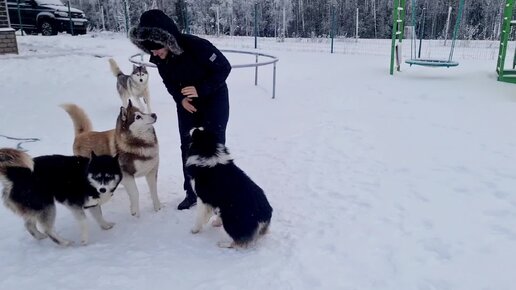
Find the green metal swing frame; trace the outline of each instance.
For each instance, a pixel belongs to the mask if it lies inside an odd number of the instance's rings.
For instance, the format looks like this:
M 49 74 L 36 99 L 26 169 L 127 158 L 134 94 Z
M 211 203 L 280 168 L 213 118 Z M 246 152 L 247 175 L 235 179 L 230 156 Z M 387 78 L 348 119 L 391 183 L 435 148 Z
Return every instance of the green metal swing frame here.
M 514 55 L 513 64 L 513 69 L 505 69 L 505 63 L 507 52 L 509 38 L 511 30 L 511 26 L 516 25 L 516 21 L 512 20 L 514 9 L 515 0 L 506 0 L 504 9 L 503 22 L 501 29 L 500 43 L 497 64 L 496 71 L 498 75 L 498 81 L 501 81 L 511 83 L 516 83 L 516 71 L 514 68 L 516 61 L 516 50 Z
M 415 17 L 415 8 L 417 0 L 412 0 L 412 25 L 414 30 L 412 34 L 411 45 L 411 58 L 404 62 L 411 66 L 414 65 L 430 67 L 455 67 L 459 65 L 459 63 L 453 60 L 453 55 L 456 41 L 463 13 L 465 0 L 460 0 L 457 16 L 452 36 L 452 43 L 449 56 L 447 60 L 437 59 L 426 59 L 416 58 L 413 47 L 415 47 L 416 36 L 415 27 L 416 22 Z M 394 0 L 393 17 L 393 26 L 391 50 L 391 57 L 390 74 L 393 75 L 395 59 L 397 60 L 397 71 L 400 71 L 399 54 L 400 54 L 398 45 L 401 44 L 403 39 L 403 35 L 405 11 L 405 0 Z M 398 44 L 396 42 L 398 39 Z

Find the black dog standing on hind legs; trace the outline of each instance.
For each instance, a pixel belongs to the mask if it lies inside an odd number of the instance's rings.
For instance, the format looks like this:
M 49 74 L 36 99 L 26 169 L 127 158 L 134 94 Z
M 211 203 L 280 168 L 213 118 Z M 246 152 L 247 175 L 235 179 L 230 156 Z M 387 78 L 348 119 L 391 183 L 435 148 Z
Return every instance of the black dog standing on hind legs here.
M 223 226 L 225 230 L 233 240 L 232 244 L 218 243 L 222 247 L 244 247 L 256 240 L 257 237 L 266 233 L 272 216 L 272 209 L 262 189 L 255 183 L 238 167 L 234 163 L 226 147 L 222 144 L 217 142 L 216 138 L 213 134 L 202 128 L 193 128 L 191 132 L 191 143 L 186 164 L 192 187 L 198 198 L 196 221 L 191 233 L 198 233 L 211 217 L 214 209 L 218 209 Z
M 48 237 L 56 243 L 62 246 L 69 246 L 72 242 L 64 239 L 55 232 L 54 225 L 56 214 L 55 200 L 68 207 L 81 226 L 81 243 L 85 246 L 88 242 L 88 233 L 86 217 L 84 209 L 87 208 L 102 229 L 107 230 L 112 228 L 114 224 L 104 220 L 100 205 L 109 200 L 122 179 L 122 175 L 117 156 L 113 157 L 106 155 L 97 156 L 92 152 L 91 159 L 77 156 L 48 155 L 32 158 L 26 153 L 16 149 L 4 148 L 0 150 L 0 182 L 3 187 L 2 196 L 5 206 L 24 219 L 27 231 L 36 239 L 40 240 Z M 37 223 L 43 229 L 43 233 L 38 230 Z

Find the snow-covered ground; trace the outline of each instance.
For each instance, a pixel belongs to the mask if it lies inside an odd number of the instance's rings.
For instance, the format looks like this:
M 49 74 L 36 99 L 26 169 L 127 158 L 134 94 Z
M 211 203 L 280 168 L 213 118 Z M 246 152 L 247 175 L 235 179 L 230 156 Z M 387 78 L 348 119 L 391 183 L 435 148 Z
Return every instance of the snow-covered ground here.
M 207 227 L 197 236 L 189 232 L 194 220 L 194 211 L 176 211 L 176 205 L 184 198 L 175 106 L 154 69 L 150 70 L 153 107 L 158 116 L 156 127 L 161 148 L 161 157 L 158 189 L 164 208 L 155 214 L 144 179 L 138 181 L 142 213 L 140 219 L 130 216 L 127 195 L 122 186 L 103 208 L 106 219 L 117 223 L 112 230 L 102 232 L 90 218 L 90 242 L 88 246 L 59 247 L 48 240 L 36 241 L 24 230 L 22 220 L 0 206 L 0 289 L 388 289 L 397 290 L 422 289 L 483 289 L 514 290 L 516 259 L 516 94 L 514 85 L 496 82 L 494 60 L 465 60 L 455 69 L 405 68 L 393 77 L 388 74 L 389 57 L 384 56 L 334 54 L 265 48 L 260 51 L 278 55 L 277 99 L 271 100 L 272 78 L 271 67 L 260 68 L 260 86 L 254 87 L 254 69 L 234 69 L 229 78 L 231 109 L 227 143 L 237 163 L 264 189 L 274 209 L 271 232 L 253 248 L 238 251 L 218 248 L 215 242 L 226 238 L 220 228 Z M 73 131 L 71 120 L 58 105 L 64 102 L 73 102 L 83 107 L 90 116 L 97 131 L 113 128 L 120 104 L 107 60 L 112 55 L 126 73 L 131 68 L 127 58 L 138 51 L 123 35 L 103 34 L 95 36 L 18 37 L 21 56 L 0 56 L 0 134 L 15 137 L 36 137 L 42 141 L 22 145 L 32 155 L 72 153 Z M 79 241 L 79 227 L 66 208 L 59 206 L 56 227 L 61 236 Z M 220 48 L 242 48 L 234 40 L 214 39 Z M 227 54 L 232 63 L 254 62 L 254 57 Z M 15 147 L 17 142 L 0 137 L 0 147 Z

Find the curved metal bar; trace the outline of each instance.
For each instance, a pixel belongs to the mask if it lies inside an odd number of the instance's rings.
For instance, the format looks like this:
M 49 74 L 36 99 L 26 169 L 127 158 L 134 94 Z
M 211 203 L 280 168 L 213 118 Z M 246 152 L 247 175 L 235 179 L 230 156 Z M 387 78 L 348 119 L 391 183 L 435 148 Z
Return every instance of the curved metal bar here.
M 271 58 L 271 60 L 246 64 L 231 64 L 232 68 L 238 68 L 251 67 L 262 66 L 272 64 L 278 62 L 279 60 L 280 59 L 275 56 L 271 55 L 257 52 L 246 51 L 240 50 L 231 50 L 221 49 L 220 52 L 237 53 L 246 54 Z M 148 67 L 156 67 L 156 65 L 152 63 L 141 60 L 137 60 L 133 58 L 138 57 L 142 59 L 144 54 L 142 53 L 137 53 L 139 54 L 132 55 L 129 59 L 129 61 L 135 64 L 144 65 Z
M 276 64 L 279 60 L 279 58 L 275 56 L 259 52 L 241 50 L 225 49 L 221 49 L 220 52 L 245 54 L 252 55 L 256 56 L 256 62 L 252 63 L 244 64 L 232 64 L 231 67 L 234 68 L 242 68 L 255 67 L 255 86 L 258 82 L 258 67 L 267 65 L 272 64 L 274 65 L 273 72 L 273 91 L 272 98 L 275 99 L 276 83 Z M 133 55 L 129 57 L 129 62 L 139 65 L 143 65 L 147 67 L 156 67 L 156 65 L 149 62 L 143 61 L 144 53 L 139 53 Z M 258 59 L 259 56 L 269 58 L 269 60 L 259 62 Z M 140 60 L 135 59 L 138 57 Z
M 233 65 L 232 63 L 232 68 L 254 67 L 261 66 L 262 66 L 275 63 L 279 61 L 279 60 L 280 59 L 275 56 L 258 52 L 247 51 L 241 50 L 235 50 L 225 49 L 220 52 L 238 53 L 242 54 L 246 54 L 266 57 L 272 59 L 267 61 L 262 62 L 258 62 L 246 64 L 239 64 Z

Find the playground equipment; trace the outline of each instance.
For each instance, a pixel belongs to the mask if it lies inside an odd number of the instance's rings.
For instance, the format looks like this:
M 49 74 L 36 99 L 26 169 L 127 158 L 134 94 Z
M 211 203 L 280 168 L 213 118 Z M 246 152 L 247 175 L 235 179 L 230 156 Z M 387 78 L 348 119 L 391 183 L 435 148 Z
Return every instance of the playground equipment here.
M 236 64 L 232 64 L 232 68 L 244 68 L 255 67 L 255 86 L 259 85 L 258 84 L 258 67 L 268 65 L 273 65 L 273 72 L 272 95 L 272 99 L 275 99 L 276 95 L 276 68 L 279 58 L 273 55 L 266 54 L 254 51 L 235 50 L 227 49 L 221 49 L 220 52 L 242 54 L 251 55 L 255 56 L 255 63 Z M 144 53 L 139 53 L 129 57 L 129 61 L 135 64 L 142 65 L 149 67 L 155 67 L 157 66 L 149 62 L 145 62 L 143 59 Z M 263 61 L 259 61 L 259 57 L 264 57 L 269 59 Z
M 419 53 L 416 57 L 417 46 L 416 19 L 416 12 L 417 0 L 412 0 L 411 5 L 412 9 L 411 14 L 412 23 L 411 52 L 411 58 L 405 61 L 409 65 L 415 65 L 433 67 L 451 67 L 458 66 L 458 62 L 453 61 L 453 55 L 464 8 L 464 4 L 465 0 L 460 0 L 456 19 L 452 36 L 452 42 L 448 59 L 424 59 L 420 58 L 421 44 L 422 46 L 423 29 L 420 29 L 420 34 Z M 400 72 L 401 62 L 401 46 L 403 38 L 403 33 L 405 25 L 405 18 L 406 14 L 405 9 L 406 0 L 394 0 L 393 13 L 393 24 L 391 50 L 390 74 L 394 74 L 394 65 L 396 62 L 396 70 Z M 424 22 L 424 13 L 421 18 Z M 451 8 L 448 13 L 451 14 Z
M 516 65 L 516 50 L 514 56 L 512 69 L 505 69 L 505 61 L 507 52 L 509 36 L 511 32 L 511 26 L 516 25 L 516 21 L 512 20 L 513 12 L 514 8 L 515 0 L 506 0 L 503 17 L 502 32 L 501 31 L 499 51 L 496 70 L 498 74 L 498 81 L 500 81 L 512 83 L 516 83 L 516 70 L 514 69 Z

